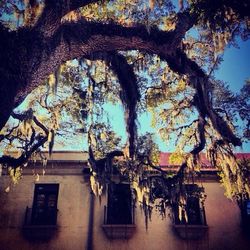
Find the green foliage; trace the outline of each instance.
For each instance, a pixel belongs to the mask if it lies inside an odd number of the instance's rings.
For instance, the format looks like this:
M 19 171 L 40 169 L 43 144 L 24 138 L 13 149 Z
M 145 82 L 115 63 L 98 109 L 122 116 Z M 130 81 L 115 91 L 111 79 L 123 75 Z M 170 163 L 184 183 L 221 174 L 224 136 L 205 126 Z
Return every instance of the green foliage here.
M 13 184 L 17 184 L 18 182 L 22 177 L 22 169 L 21 167 L 15 168 L 13 168 L 9 167 L 8 170 L 9 175 Z
M 149 159 L 150 163 L 151 165 L 152 163 L 155 167 L 156 166 L 159 164 L 159 157 L 160 153 L 158 145 L 155 142 L 153 134 L 149 133 L 146 133 L 146 134 L 139 136 L 136 143 L 136 154 L 138 158 L 139 161 L 145 159 L 144 162 L 145 164 Z
M 91 125 L 89 131 L 88 130 L 89 136 L 89 144 L 91 145 L 95 155 L 95 159 L 98 159 L 105 158 L 107 154 L 113 151 L 118 150 L 121 146 L 121 138 L 117 136 L 115 132 L 111 129 L 110 125 L 106 125 L 105 123 L 96 123 Z
M 184 162 L 186 157 L 184 153 L 180 152 L 177 151 L 177 152 L 172 153 L 169 158 L 169 163 L 175 165 L 180 165 Z
M 81 15 L 88 20 L 92 20 L 106 22 L 115 22 L 127 26 L 132 26 L 140 24 L 145 24 L 148 28 L 149 33 L 150 31 L 150 27 L 163 24 L 165 18 L 169 13 L 173 11 L 174 7 L 170 0 L 159 0 L 161 1 L 148 0 L 150 1 L 130 0 L 125 1 L 121 0 L 116 1 L 103 1 L 103 3 L 95 3 L 87 6 L 81 9 Z M 164 8 L 161 7 L 164 6 Z
M 220 0 L 216 1 L 212 0 L 189 0 L 190 9 L 190 13 L 198 20 L 197 24 L 203 29 L 208 31 L 210 34 L 208 39 L 213 41 L 213 45 L 216 53 L 223 52 L 224 48 L 228 43 L 235 44 L 235 39 L 238 35 L 244 40 L 248 39 L 249 35 L 249 10 L 250 6 L 248 0 L 236 1 L 238 0 Z

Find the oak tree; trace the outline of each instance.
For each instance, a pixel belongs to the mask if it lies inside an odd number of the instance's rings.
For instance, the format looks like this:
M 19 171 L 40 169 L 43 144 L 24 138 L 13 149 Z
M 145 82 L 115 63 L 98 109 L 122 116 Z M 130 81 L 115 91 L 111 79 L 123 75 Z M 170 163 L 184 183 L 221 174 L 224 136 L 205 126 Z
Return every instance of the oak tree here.
M 31 154 L 48 141 L 52 150 L 54 136 L 57 125 L 58 112 L 70 105 L 71 100 L 47 105 L 48 95 L 44 86 L 45 81 L 54 89 L 59 81 L 65 86 L 71 86 L 71 96 L 76 95 L 80 102 L 74 104 L 75 111 L 84 121 L 93 110 L 92 105 L 102 105 L 108 97 L 108 92 L 120 99 L 124 107 L 126 127 L 128 133 L 127 156 L 139 168 L 141 162 L 155 168 L 151 160 L 139 154 L 140 141 L 136 131 L 137 114 L 146 110 L 152 112 L 155 125 L 167 142 L 176 133 L 177 153 L 182 154 L 182 164 L 176 176 L 182 180 L 186 169 L 198 165 L 200 152 L 206 150 L 210 160 L 222 170 L 224 183 L 238 183 L 227 187 L 228 196 L 246 195 L 250 193 L 248 180 L 250 171 L 240 171 L 244 168 L 233 155 L 233 147 L 242 145 L 241 138 L 235 127 L 235 120 L 238 116 L 245 122 L 244 135 L 249 138 L 249 128 L 250 120 L 247 112 L 249 105 L 249 82 L 238 96 L 230 91 L 223 82 L 214 78 L 214 72 L 221 62 L 221 56 L 226 46 L 235 45 L 239 36 L 243 39 L 249 39 L 249 21 L 250 6 L 249 1 L 225 0 L 195 0 L 179 1 L 179 7 L 175 7 L 171 0 L 152 0 L 148 1 L 130 0 L 105 1 L 89 0 L 25 0 L 6 0 L 1 2 L 0 9 L 1 18 L 0 29 L 0 114 L 1 141 L 6 139 L 10 142 L 16 138 L 23 140 L 23 150 L 19 159 L 7 155 L 0 157 L 0 163 L 9 165 L 15 168 L 25 164 Z M 19 114 L 13 110 L 21 104 L 25 98 L 37 88 L 41 88 L 43 95 L 40 104 L 53 113 L 54 123 L 46 127 L 31 110 Z M 5 127 L 6 122 L 11 116 L 20 122 L 13 127 Z M 65 67 L 68 61 L 77 59 L 79 68 Z M 98 75 L 97 64 L 105 68 L 104 73 Z M 88 79 L 88 89 L 80 83 L 84 81 Z M 93 124 L 92 129 L 105 128 Z M 23 130 L 18 129 L 19 125 L 23 126 Z

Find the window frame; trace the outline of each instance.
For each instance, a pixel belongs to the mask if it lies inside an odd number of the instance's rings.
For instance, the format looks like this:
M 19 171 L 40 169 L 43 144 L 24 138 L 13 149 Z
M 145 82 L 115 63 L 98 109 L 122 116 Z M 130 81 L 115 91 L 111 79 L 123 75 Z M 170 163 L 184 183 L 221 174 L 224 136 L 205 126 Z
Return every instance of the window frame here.
M 115 224 L 119 225 L 126 224 L 126 225 L 133 224 L 133 213 L 132 194 L 130 184 L 124 183 L 114 184 L 116 183 L 112 183 L 108 185 L 108 189 L 107 206 L 106 223 L 104 224 Z
M 200 199 L 195 192 L 198 188 L 199 188 L 197 184 L 185 184 L 184 188 L 185 188 L 186 195 L 185 200 L 185 204 L 181 204 L 183 205 L 181 206 L 178 204 L 175 205 L 173 210 L 174 214 L 174 219 L 175 225 L 207 225 L 205 212 L 205 208 Z
M 56 225 L 57 221 L 57 214 L 58 208 L 57 208 L 59 189 L 59 184 L 57 183 L 38 183 L 40 184 L 35 184 L 33 201 L 31 219 L 31 224 L 34 225 Z

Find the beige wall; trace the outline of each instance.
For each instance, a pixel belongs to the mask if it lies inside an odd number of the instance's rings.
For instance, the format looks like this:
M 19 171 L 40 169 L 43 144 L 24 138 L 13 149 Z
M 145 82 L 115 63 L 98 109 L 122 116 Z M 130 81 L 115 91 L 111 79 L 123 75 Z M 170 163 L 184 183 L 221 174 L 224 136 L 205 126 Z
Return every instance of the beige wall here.
M 54 238 L 46 242 L 31 242 L 25 239 L 22 234 L 22 228 L 25 210 L 26 206 L 32 207 L 34 187 L 34 176 L 30 175 L 24 175 L 22 180 L 9 193 L 5 193 L 4 189 L 8 186 L 9 180 L 8 176 L 0 176 L 0 204 L 1 208 L 0 215 L 0 250 L 25 250 L 31 249 L 38 250 L 42 249 L 51 250 L 75 250 L 86 249 L 88 230 L 90 195 L 88 184 L 85 181 L 83 176 L 79 173 L 60 175 L 53 175 L 52 171 L 51 173 L 40 177 L 39 183 L 59 183 L 58 211 L 58 231 Z M 207 221 L 209 228 L 208 234 L 201 240 L 197 240 L 189 241 L 180 239 L 173 230 L 169 217 L 167 216 L 164 220 L 154 211 L 147 231 L 145 226 L 143 213 L 138 205 L 135 213 L 136 231 L 130 240 L 111 240 L 107 239 L 101 228 L 103 221 L 103 207 L 106 203 L 105 195 L 100 203 L 98 198 L 95 198 L 94 207 L 93 250 L 153 250 L 206 249 L 237 249 L 242 250 L 249 249 L 250 241 L 241 233 L 239 211 L 237 205 L 224 197 L 223 190 L 217 182 L 208 182 L 203 183 L 207 195 L 207 199 L 205 203 Z

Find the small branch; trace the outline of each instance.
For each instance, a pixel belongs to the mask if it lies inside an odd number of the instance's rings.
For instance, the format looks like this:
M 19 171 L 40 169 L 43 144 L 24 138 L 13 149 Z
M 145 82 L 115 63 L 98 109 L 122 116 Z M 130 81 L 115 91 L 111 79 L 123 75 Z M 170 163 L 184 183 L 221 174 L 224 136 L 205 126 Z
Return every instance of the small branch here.
M 3 155 L 5 156 L 0 157 L 0 164 L 5 165 L 12 166 L 10 167 L 16 168 L 23 165 L 24 164 L 29 160 L 32 154 L 33 153 L 46 142 L 47 142 L 48 138 L 47 136 L 42 138 L 34 145 L 33 145 L 31 149 L 23 153 L 22 154 L 19 158 L 15 158 L 10 156 Z
M 187 167 L 187 164 L 185 160 L 181 165 L 176 173 L 173 177 L 164 177 L 164 180 L 169 183 L 178 183 L 176 182 L 182 183 L 184 176 L 184 172 Z M 142 164 L 147 165 L 154 169 L 158 171 L 163 175 L 167 174 L 170 172 L 163 170 L 159 167 L 154 166 L 154 165 L 151 161 L 147 155 L 146 158 L 147 162 L 143 162 Z
M 20 123 L 18 123 L 18 125 L 11 128 L 9 132 L 8 133 L 3 135 L 4 134 L 0 134 L 0 142 L 4 140 L 4 139 L 8 139 L 8 138 L 13 132 L 13 131 L 19 127 Z
M 198 129 L 199 142 L 193 149 L 190 153 L 195 156 L 197 155 L 204 149 L 206 141 L 205 136 L 205 126 L 206 122 L 204 117 L 200 116 L 198 120 L 198 125 L 197 129 Z
M 39 127 L 45 132 L 46 136 L 35 136 L 34 131 L 35 133 L 34 127 L 32 130 L 32 134 L 30 140 L 30 141 L 26 146 L 24 151 L 20 157 L 16 158 L 9 156 L 3 155 L 0 159 L 0 164 L 11 166 L 11 167 L 16 168 L 23 165 L 24 164 L 29 160 L 31 156 L 35 151 L 46 143 L 48 139 L 49 131 L 35 116 L 33 116 L 33 120 L 35 124 Z M 26 118 L 26 114 L 16 114 L 12 113 L 12 116 L 21 121 Z M 36 138 L 37 139 L 39 140 L 35 143 L 34 144 Z
M 34 116 L 33 115 L 33 120 L 35 124 L 43 130 L 48 137 L 49 131 L 38 119 Z
M 136 111 L 136 107 L 137 103 L 140 98 L 140 94 L 138 89 L 137 80 L 133 68 L 127 61 L 125 57 L 120 54 L 113 52 L 109 53 L 93 53 L 89 56 L 87 58 L 91 60 L 104 60 L 110 67 L 117 76 L 122 90 L 120 97 L 122 102 L 125 107 L 126 111 L 126 118 L 125 116 L 127 127 L 127 132 L 129 136 L 129 149 L 130 157 L 134 157 L 134 145 L 136 134 L 136 126 L 135 122 L 137 117 Z M 91 77 L 89 78 L 95 83 L 94 79 Z

